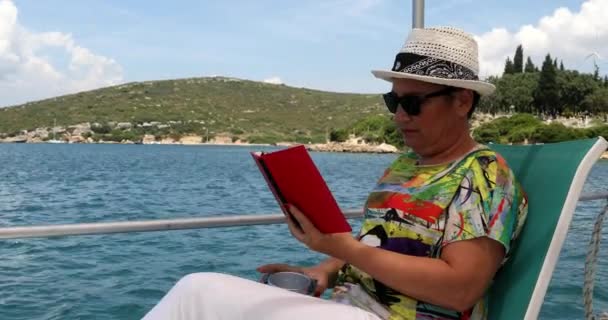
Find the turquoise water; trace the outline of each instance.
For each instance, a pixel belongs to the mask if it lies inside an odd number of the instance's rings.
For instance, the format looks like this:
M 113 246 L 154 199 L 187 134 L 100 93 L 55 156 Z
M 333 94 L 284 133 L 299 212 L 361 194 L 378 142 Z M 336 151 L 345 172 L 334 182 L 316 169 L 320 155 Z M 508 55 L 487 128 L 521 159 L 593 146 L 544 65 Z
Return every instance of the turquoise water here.
M 160 146 L 156 145 L 17 145 L 0 145 L 0 226 L 209 216 L 217 214 L 270 213 L 279 209 L 247 152 L 269 148 Z M 176 280 L 187 273 L 203 271 L 221 271 L 253 279 L 257 277 L 255 267 L 263 263 L 282 262 L 297 264 L 313 264 L 323 257 L 308 251 L 290 237 L 285 225 L 251 227 L 37 239 L 0 241 L 0 319 L 138 319 L 160 299 Z M 579 205 L 542 310 L 541 319 L 579 319 L 583 317 L 581 293 L 584 257 L 593 220 L 602 203 L 596 201 Z M 342 208 L 360 208 L 374 182 L 395 155 L 313 153 L 313 157 Z M 596 281 L 595 309 L 608 310 L 608 239 L 606 230 Z M 608 162 L 596 165 L 586 186 L 588 192 L 608 189 Z

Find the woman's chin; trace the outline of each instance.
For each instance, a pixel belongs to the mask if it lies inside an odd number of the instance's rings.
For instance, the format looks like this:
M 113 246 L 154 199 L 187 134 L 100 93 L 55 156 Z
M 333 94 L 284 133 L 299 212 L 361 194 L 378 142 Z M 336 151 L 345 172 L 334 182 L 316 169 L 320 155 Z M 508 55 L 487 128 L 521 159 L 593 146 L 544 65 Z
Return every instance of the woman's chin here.
M 429 145 L 413 139 L 408 140 L 404 139 L 404 144 L 406 148 L 415 153 L 418 155 L 422 156 L 429 153 L 430 149 L 432 149 L 432 146 L 429 146 Z
M 415 152 L 421 148 L 422 146 L 418 143 L 417 143 L 416 139 L 404 139 L 404 145 Z

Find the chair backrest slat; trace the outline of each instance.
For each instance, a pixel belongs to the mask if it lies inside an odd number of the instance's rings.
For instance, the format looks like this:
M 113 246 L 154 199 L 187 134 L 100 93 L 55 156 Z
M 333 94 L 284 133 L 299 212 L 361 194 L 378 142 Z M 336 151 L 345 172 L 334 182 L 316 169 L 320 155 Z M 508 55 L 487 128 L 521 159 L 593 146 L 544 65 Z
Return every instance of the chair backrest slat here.
M 520 319 L 535 319 L 538 315 L 546 290 L 573 213 L 575 204 L 591 167 L 598 159 L 607 144 L 603 138 L 573 141 L 551 144 L 520 146 L 498 145 L 489 145 L 505 158 L 528 195 L 529 209 L 525 226 L 515 245 L 512 257 L 499 272 L 490 290 L 489 319 L 493 320 Z M 551 255 L 556 258 L 548 259 Z M 574 205 L 568 203 L 574 201 Z

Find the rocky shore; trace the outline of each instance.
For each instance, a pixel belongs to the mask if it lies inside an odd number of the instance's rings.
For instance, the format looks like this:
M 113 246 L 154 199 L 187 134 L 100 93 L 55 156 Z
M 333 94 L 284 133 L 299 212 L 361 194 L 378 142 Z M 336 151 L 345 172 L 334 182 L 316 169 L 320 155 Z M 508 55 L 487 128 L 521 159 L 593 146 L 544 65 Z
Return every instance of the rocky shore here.
M 105 125 L 107 132 L 120 132 L 127 133 L 138 127 L 161 129 L 182 123 L 178 121 L 171 121 L 167 123 L 153 122 L 148 123 L 136 124 L 125 122 L 109 122 L 103 125 L 96 123 L 82 123 L 65 127 L 61 126 L 46 128 L 37 128 L 33 130 L 23 130 L 17 134 L 9 135 L 0 133 L 0 143 L 78 143 L 121 144 L 154 144 L 177 145 L 227 145 L 242 146 L 263 145 L 270 146 L 270 144 L 252 144 L 238 139 L 227 133 L 218 133 L 211 137 L 203 137 L 199 135 L 189 134 L 177 137 L 163 136 L 163 137 L 147 134 L 137 140 L 124 139 L 104 140 L 95 135 Z M 362 138 L 351 136 L 346 142 L 331 142 L 316 144 L 306 144 L 307 149 L 311 151 L 326 152 L 377 153 L 397 153 L 401 151 L 394 146 L 384 143 L 379 145 L 366 143 Z M 282 146 L 288 146 L 297 144 L 292 142 L 283 142 L 271 145 Z M 601 158 L 608 159 L 608 152 L 604 152 Z M 477 121 L 491 121 L 485 118 Z
M 309 151 L 330 152 L 339 152 L 362 153 L 397 153 L 400 151 L 395 146 L 383 143 L 379 145 L 361 144 L 337 143 L 333 143 L 319 144 L 311 144 L 306 146 Z
M 144 135 L 141 139 L 136 141 L 125 139 L 120 141 L 98 140 L 93 139 L 94 128 L 98 124 L 83 123 L 67 127 L 41 128 L 30 131 L 25 130 L 16 135 L 8 137 L 4 137 L 0 136 L 0 143 L 63 143 L 104 144 L 140 144 L 187 145 L 191 146 L 202 145 L 259 146 L 289 146 L 298 144 L 291 142 L 285 142 L 274 144 L 254 144 L 239 140 L 234 140 L 232 136 L 228 134 L 218 134 L 208 140 L 199 135 L 185 135 L 178 138 L 166 137 L 161 138 L 154 135 L 148 134 Z M 306 148 L 311 151 L 326 152 L 378 153 L 396 153 L 400 151 L 397 148 L 388 144 L 382 144 L 378 145 L 365 143 L 362 138 L 352 137 L 348 141 L 342 142 L 330 142 L 322 144 L 307 144 Z M 117 123 L 113 125 L 113 129 L 126 130 L 130 130 L 131 123 Z

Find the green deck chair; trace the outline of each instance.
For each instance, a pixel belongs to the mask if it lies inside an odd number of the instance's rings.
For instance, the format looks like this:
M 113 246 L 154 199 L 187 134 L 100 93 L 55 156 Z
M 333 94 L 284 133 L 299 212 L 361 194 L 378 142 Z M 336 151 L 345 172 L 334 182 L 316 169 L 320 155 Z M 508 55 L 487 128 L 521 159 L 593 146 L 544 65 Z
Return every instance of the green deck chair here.
M 593 165 L 608 147 L 608 143 L 603 137 L 595 139 L 581 140 L 550 144 L 521 146 L 499 145 L 488 145 L 501 154 L 509 164 L 528 195 L 529 203 L 529 210 L 526 224 L 517 242 L 515 252 L 497 275 L 489 293 L 489 320 L 537 319 L 550 281 L 585 181 Z

